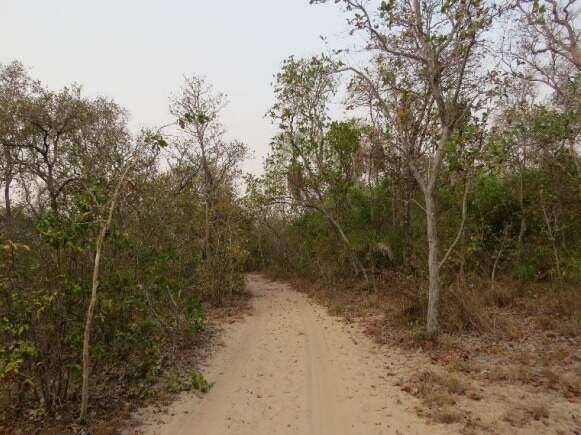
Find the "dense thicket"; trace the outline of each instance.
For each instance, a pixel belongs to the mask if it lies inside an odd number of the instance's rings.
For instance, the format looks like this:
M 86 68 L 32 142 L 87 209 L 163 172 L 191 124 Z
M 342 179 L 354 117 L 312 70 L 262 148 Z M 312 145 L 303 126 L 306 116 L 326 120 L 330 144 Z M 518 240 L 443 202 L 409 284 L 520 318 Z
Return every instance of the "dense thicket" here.
M 145 383 L 173 362 L 178 350 L 189 346 L 204 325 L 204 304 L 223 304 L 244 287 L 243 271 L 248 268 L 328 283 L 347 282 L 350 288 L 396 293 L 405 286 L 404 317 L 434 336 L 444 329 L 478 328 L 470 306 L 511 304 L 514 289 L 531 302 L 558 300 L 558 313 L 572 321 L 577 335 L 581 328 L 581 165 L 579 138 L 581 122 L 581 64 L 578 5 L 572 0 L 512 0 L 500 6 L 479 0 L 335 0 L 344 10 L 352 38 L 346 45 L 352 48 L 310 58 L 288 57 L 274 80 L 274 103 L 268 114 L 278 129 L 261 176 L 248 176 L 243 201 L 237 192 L 240 162 L 245 158 L 246 145 L 227 140 L 219 116 L 227 100 L 200 77 L 188 77 L 169 105 L 174 122 L 162 128 L 130 134 L 125 110 L 107 98 L 87 98 L 77 84 L 55 91 L 32 79 L 19 62 L 0 66 L 0 176 L 3 195 L 0 216 L 0 409 L 19 411 L 32 406 L 44 413 L 82 402 L 80 417 L 85 420 L 90 386 L 105 397 L 113 384 Z M 460 322 L 448 322 L 453 310 L 460 314 Z M 536 283 L 543 283 L 544 295 L 532 290 Z M 339 106 L 347 115 L 334 117 Z
M 370 288 L 380 283 L 394 291 L 399 286 L 392 276 L 412 278 L 418 287 L 416 321 L 426 321 L 429 334 L 439 332 L 440 288 L 449 303 L 451 286 L 458 304 L 475 294 L 479 304 L 499 280 L 511 281 L 510 287 L 522 289 L 526 283 L 543 282 L 570 288 L 565 311 L 579 321 L 578 286 L 581 281 L 581 180 L 579 148 L 581 70 L 577 10 L 574 2 L 539 2 L 517 1 L 499 8 L 480 1 L 376 2 L 340 0 L 356 38 L 354 50 L 339 50 L 332 55 L 305 59 L 288 58 L 274 83 L 276 102 L 270 114 L 280 129 L 261 178 L 250 179 L 249 201 L 260 206 L 252 256 L 260 267 L 282 274 L 331 283 L 364 279 Z M 352 119 L 333 119 L 330 108 L 341 91 L 340 81 L 346 85 L 345 108 L 352 112 Z M 510 45 L 498 39 L 505 31 Z M 381 281 L 386 274 L 392 273 L 387 283 Z
M 105 231 L 98 282 L 95 316 L 89 336 L 94 390 L 109 392 L 112 384 L 146 383 L 172 362 L 180 348 L 189 346 L 204 326 L 203 303 L 221 304 L 244 287 L 242 271 L 245 259 L 245 220 L 236 200 L 235 179 L 246 149 L 242 143 L 225 141 L 218 114 L 225 101 L 203 79 L 188 79 L 171 104 L 176 121 L 166 139 L 165 130 L 145 131 L 135 138 L 128 132 L 126 112 L 109 99 L 84 97 L 78 85 L 54 91 L 31 79 L 23 66 L 16 62 L 0 68 L 0 137 L 4 199 L 0 244 L 0 382 L 3 409 L 23 410 L 31 405 L 50 412 L 79 401 L 81 386 L 81 354 L 86 326 L 87 309 L 91 296 L 98 233 Z M 119 195 L 116 204 L 111 204 L 116 187 Z M 105 227 L 109 210 L 112 214 L 111 224 Z

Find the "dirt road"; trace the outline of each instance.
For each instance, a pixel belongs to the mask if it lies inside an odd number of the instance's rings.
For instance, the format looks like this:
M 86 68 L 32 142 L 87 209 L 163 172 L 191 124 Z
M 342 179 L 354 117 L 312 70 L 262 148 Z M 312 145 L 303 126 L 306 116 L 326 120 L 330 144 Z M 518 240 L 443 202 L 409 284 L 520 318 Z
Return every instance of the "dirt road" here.
M 159 419 L 145 416 L 145 424 L 137 433 L 177 435 L 214 435 L 227 434 L 246 435 L 305 434 L 352 435 L 431 433 L 447 433 L 445 426 L 429 425 L 413 413 L 414 399 L 400 391 L 387 376 L 391 363 L 389 355 L 385 355 L 355 327 L 347 325 L 327 314 L 326 310 L 284 284 L 271 282 L 257 275 L 250 275 L 249 287 L 254 295 L 254 312 L 243 321 L 230 326 L 225 333 L 224 346 L 213 357 L 204 373 L 208 380 L 215 383 L 210 392 L 201 398 L 194 395 L 185 395 L 170 407 L 168 414 Z

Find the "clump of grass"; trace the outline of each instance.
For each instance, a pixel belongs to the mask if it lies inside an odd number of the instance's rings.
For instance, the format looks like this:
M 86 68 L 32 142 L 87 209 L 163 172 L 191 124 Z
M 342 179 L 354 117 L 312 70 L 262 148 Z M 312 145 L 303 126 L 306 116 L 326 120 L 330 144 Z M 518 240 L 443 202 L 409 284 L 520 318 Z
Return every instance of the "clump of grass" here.
M 453 333 L 471 331 L 482 332 L 490 330 L 490 320 L 487 305 L 483 294 L 479 289 L 471 287 L 459 287 L 455 285 L 444 290 L 442 294 L 443 303 L 441 316 L 442 330 Z M 405 289 L 402 294 L 399 304 L 399 309 L 396 317 L 402 324 L 414 328 L 425 324 L 428 297 L 425 290 L 414 289 L 410 290 Z
M 433 416 L 434 420 L 440 423 L 445 424 L 451 424 L 456 423 L 461 421 L 464 415 L 462 412 L 456 410 L 452 410 L 448 408 L 444 408 L 436 411 Z
M 515 292 L 505 285 L 495 284 L 485 294 L 484 299 L 487 304 L 493 306 L 500 308 L 504 308 L 510 306 L 514 303 L 516 297 Z
M 329 314 L 333 316 L 340 316 L 344 314 L 345 314 L 347 307 L 343 304 L 338 303 L 333 305 L 328 309 Z
M 424 325 L 417 325 L 412 327 L 410 333 L 410 337 L 415 344 L 422 345 L 428 343 L 426 342 L 434 341 L 434 336 L 428 333 L 428 332 Z
M 439 374 L 429 370 L 425 370 L 414 375 L 405 382 L 401 379 L 398 384 L 402 389 L 420 399 L 429 410 L 425 415 L 437 422 L 445 424 L 453 424 L 470 418 L 470 412 L 457 408 L 457 401 L 458 397 L 466 395 L 470 389 L 470 385 L 463 381 L 461 378 L 447 374 Z
M 407 326 L 413 326 L 423 325 L 427 310 L 427 293 L 422 289 L 406 289 L 401 289 L 402 295 L 398 305 L 397 319 L 403 324 Z
M 578 295 L 578 287 L 572 286 L 565 286 L 563 287 L 551 288 L 544 291 L 540 297 L 541 301 L 549 313 L 556 315 L 562 318 L 581 320 L 581 302 Z
M 541 402 L 536 403 L 526 403 L 517 405 L 505 412 L 502 419 L 515 427 L 522 427 L 527 425 L 532 420 L 539 421 L 549 417 L 549 411 L 546 405 Z
M 451 377 L 444 378 L 444 383 L 443 385 L 448 393 L 458 395 L 465 395 L 468 389 L 468 385 L 459 378 L 454 376 L 449 376 Z
M 165 380 L 165 384 L 167 391 L 174 394 L 179 393 L 187 389 L 184 380 L 176 373 L 170 373 Z
M 483 371 L 483 366 L 479 363 L 471 359 L 456 359 L 450 363 L 450 366 L 453 370 L 467 374 L 472 374 L 479 373 Z
M 490 330 L 490 319 L 489 314 L 482 291 L 476 287 L 455 285 L 448 288 L 443 294 L 445 301 L 442 305 L 444 310 L 442 314 L 445 324 L 446 330 L 456 333 L 468 331 L 483 332 Z
M 547 407 L 542 403 L 537 403 L 539 404 L 533 404 L 527 407 L 526 410 L 527 414 L 531 416 L 534 420 L 538 421 L 547 418 L 549 418 L 549 412 Z
M 459 378 L 455 376 L 441 375 L 429 370 L 425 370 L 413 376 L 409 380 L 407 384 L 402 387 L 403 390 L 421 399 L 429 407 L 439 407 L 456 404 L 456 400 L 455 396 L 465 395 L 469 388 L 467 384 Z
M 215 383 L 209 383 L 201 373 L 197 370 L 193 370 L 191 374 L 190 381 L 190 387 L 196 391 L 199 391 L 203 393 L 207 393 L 212 387 Z
M 530 367 L 522 365 L 518 365 L 516 366 L 505 366 L 507 367 L 498 366 L 491 368 L 488 374 L 488 379 L 493 382 L 505 381 L 511 383 L 530 383 L 535 380 L 535 373 Z

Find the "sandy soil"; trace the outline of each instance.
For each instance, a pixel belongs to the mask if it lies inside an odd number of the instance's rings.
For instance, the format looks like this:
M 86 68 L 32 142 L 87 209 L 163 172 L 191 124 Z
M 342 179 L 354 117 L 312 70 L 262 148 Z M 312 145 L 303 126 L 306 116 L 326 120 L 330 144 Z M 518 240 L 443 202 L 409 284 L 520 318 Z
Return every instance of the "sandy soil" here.
M 450 434 L 570 434 L 581 435 L 581 406 L 575 398 L 567 399 L 558 393 L 525 385 L 495 384 L 484 379 L 465 376 L 432 362 L 426 354 L 403 349 L 389 344 L 377 345 L 364 331 L 367 321 L 373 321 L 368 315 L 354 322 L 329 315 L 327 309 L 284 283 L 272 282 L 259 275 L 249 275 L 248 289 L 253 293 L 253 313 L 242 320 L 226 326 L 222 345 L 201 371 L 214 386 L 207 394 L 184 394 L 164 412 L 151 408 L 140 411 L 125 434 L 186 435 L 243 435 L 306 434 L 327 435 Z M 427 372 L 437 377 L 428 384 L 422 384 Z
M 355 326 L 346 324 L 328 315 L 326 310 L 284 284 L 271 282 L 258 275 L 249 275 L 249 289 L 254 295 L 254 313 L 242 321 L 226 328 L 223 345 L 210 360 L 204 374 L 214 385 L 210 392 L 202 396 L 187 394 L 170 406 L 165 415 L 157 415 L 146 409 L 136 417 L 142 422 L 140 427 L 128 429 L 127 434 L 208 435 L 231 434 L 241 435 L 310 434 L 344 435 L 349 434 L 377 434 L 450 433 L 451 426 L 428 423 L 413 411 L 419 402 L 394 385 L 388 374 L 392 365 L 401 365 L 401 355 L 388 355 L 375 345 Z

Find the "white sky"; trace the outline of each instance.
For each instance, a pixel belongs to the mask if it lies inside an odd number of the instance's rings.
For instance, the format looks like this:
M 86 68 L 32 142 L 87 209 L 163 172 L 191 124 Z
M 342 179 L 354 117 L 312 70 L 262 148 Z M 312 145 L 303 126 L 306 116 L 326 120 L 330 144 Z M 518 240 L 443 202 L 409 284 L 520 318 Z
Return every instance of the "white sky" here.
M 245 141 L 254 152 L 255 158 L 245 164 L 245 170 L 259 172 L 274 129 L 265 115 L 272 102 L 271 82 L 283 59 L 291 55 L 303 56 L 322 52 L 326 49 L 319 36 L 343 39 L 344 17 L 338 7 L 330 6 L 310 6 L 307 0 L 48 0 L 0 0 L 0 64 L 19 59 L 31 69 L 32 75 L 52 88 L 58 88 L 73 82 L 83 84 L 86 94 L 109 96 L 130 111 L 132 128 L 161 125 L 170 120 L 168 112 L 168 96 L 179 89 L 183 75 L 204 75 L 213 83 L 216 89 L 228 94 L 230 102 L 223 119 L 230 136 Z

